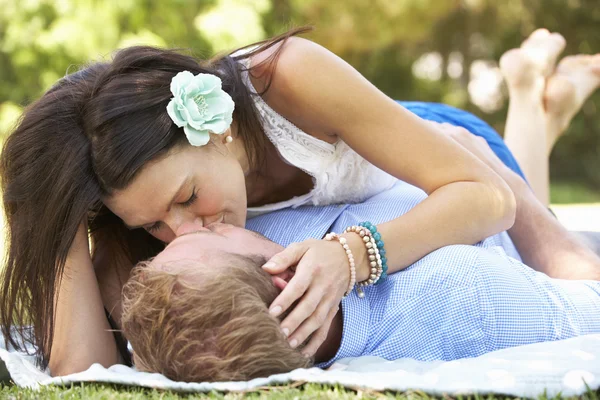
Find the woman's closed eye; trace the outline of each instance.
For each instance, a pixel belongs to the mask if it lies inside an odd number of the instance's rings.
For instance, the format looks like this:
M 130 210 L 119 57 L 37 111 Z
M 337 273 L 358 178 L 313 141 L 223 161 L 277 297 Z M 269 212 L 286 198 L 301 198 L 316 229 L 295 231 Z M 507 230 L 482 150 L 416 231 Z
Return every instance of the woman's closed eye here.
M 182 203 L 179 203 L 180 205 L 184 207 L 188 207 L 192 205 L 197 199 L 196 191 L 195 186 L 190 197 L 189 198 L 189 199 Z

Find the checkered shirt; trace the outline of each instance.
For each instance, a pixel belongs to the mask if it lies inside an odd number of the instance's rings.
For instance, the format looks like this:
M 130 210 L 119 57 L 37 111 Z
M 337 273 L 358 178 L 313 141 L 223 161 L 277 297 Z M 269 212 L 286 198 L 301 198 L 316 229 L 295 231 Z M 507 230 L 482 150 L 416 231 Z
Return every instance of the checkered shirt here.
M 361 299 L 354 292 L 342 301 L 343 323 L 343 334 L 340 348 L 333 359 L 318 366 L 324 367 L 341 358 L 369 355 L 382 357 L 386 359 L 412 358 L 422 360 L 451 360 L 475 356 L 503 348 L 544 341 L 557 340 L 590 333 L 600 333 L 600 282 L 555 280 L 535 271 L 522 263 L 516 249 L 506 233 L 501 233 L 472 246 L 458 245 L 445 247 L 431 253 L 406 269 L 390 276 L 380 285 L 367 288 L 365 298 Z M 417 188 L 399 181 L 391 190 L 379 194 L 360 204 L 290 208 L 259 216 L 248 221 L 247 228 L 254 230 L 283 245 L 311 238 L 320 238 L 330 231 L 340 232 L 346 227 L 362 221 L 370 221 L 376 224 L 393 219 L 407 212 L 427 196 Z

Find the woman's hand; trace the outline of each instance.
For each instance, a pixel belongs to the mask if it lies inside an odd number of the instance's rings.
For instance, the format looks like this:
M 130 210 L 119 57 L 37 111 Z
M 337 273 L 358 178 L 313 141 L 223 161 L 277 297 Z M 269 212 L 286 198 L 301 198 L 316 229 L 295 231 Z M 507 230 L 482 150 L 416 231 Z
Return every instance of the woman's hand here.
M 340 244 L 334 241 L 330 241 L 310 239 L 302 242 L 292 244 L 269 260 L 262 268 L 272 275 L 282 274 L 286 270 L 295 269 L 295 274 L 281 293 L 273 302 L 270 307 L 270 313 L 274 316 L 279 316 L 291 308 L 294 303 L 298 301 L 289 314 L 281 323 L 281 329 L 286 335 L 291 346 L 295 347 L 302 343 L 310 336 L 310 340 L 302 352 L 308 356 L 313 356 L 326 338 L 333 319 L 338 311 L 340 302 L 348 287 L 350 276 L 349 262 L 346 253 Z

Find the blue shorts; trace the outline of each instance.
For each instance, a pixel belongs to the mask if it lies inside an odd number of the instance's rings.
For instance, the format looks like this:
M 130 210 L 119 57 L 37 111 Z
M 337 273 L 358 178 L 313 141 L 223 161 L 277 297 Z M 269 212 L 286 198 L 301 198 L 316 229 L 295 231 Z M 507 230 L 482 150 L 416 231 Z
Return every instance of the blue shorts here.
M 412 102 L 396 101 L 410 111 L 424 119 L 442 123 L 444 122 L 463 127 L 472 133 L 485 139 L 496 155 L 511 169 L 525 179 L 524 175 L 516 160 L 499 135 L 492 127 L 474 115 L 465 111 L 446 105 L 438 103 Z

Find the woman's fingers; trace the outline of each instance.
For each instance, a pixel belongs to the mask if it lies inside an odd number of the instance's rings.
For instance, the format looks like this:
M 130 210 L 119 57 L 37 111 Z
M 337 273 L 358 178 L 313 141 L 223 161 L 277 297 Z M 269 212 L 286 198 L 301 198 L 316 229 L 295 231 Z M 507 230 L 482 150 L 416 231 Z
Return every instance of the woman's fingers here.
M 309 341 L 306 346 L 302 349 L 302 353 L 306 356 L 310 357 L 314 356 L 319 348 L 324 342 L 326 339 L 330 329 L 333 321 L 336 315 L 339 310 L 339 306 L 337 307 L 332 307 L 329 311 L 325 323 L 312 334 Z
M 292 246 L 271 259 L 263 268 L 275 276 L 295 265 L 295 274 L 285 287 L 278 285 L 284 289 L 272 303 L 269 310 L 270 314 L 277 317 L 293 306 L 292 310 L 281 323 L 282 332 L 287 336 L 291 346 L 295 347 L 304 342 L 312 335 L 308 352 L 314 352 L 325 339 L 332 319 L 347 286 L 347 276 L 349 272 L 347 265 L 347 258 L 343 251 L 336 252 L 332 249 L 342 250 L 340 246 L 327 241 L 309 240 Z
M 296 265 L 308 249 L 308 247 L 304 242 L 299 243 L 294 243 L 275 255 L 261 267 L 272 276 L 283 272 L 290 267 Z
M 293 348 L 304 341 L 308 335 L 302 335 L 297 332 L 298 327 L 302 325 L 309 319 L 313 318 L 314 315 L 321 302 L 322 296 L 321 296 L 313 291 L 312 293 L 308 292 L 294 308 L 290 314 L 282 321 L 281 326 L 282 331 L 289 335 L 289 341 Z
M 285 329 L 290 333 L 288 341 L 292 347 L 296 347 L 298 344 L 302 343 L 314 332 L 323 326 L 326 322 L 331 308 L 336 308 L 335 300 L 331 294 L 325 293 L 319 290 L 310 290 L 290 314 L 281 324 L 282 330 Z
M 269 311 L 272 316 L 277 317 L 287 310 L 290 306 L 304 295 L 308 289 L 312 280 L 310 269 L 299 269 L 298 271 L 288 283 L 281 293 L 277 296 L 270 306 Z M 304 302 L 304 300 L 297 305 L 292 313 L 293 315 L 295 313 L 297 308 Z M 288 326 L 289 332 L 292 332 L 297 326 L 292 327 Z M 306 316 L 307 318 L 314 309 Z M 284 322 L 288 321 L 289 315 Z M 303 305 L 307 306 L 308 304 Z

